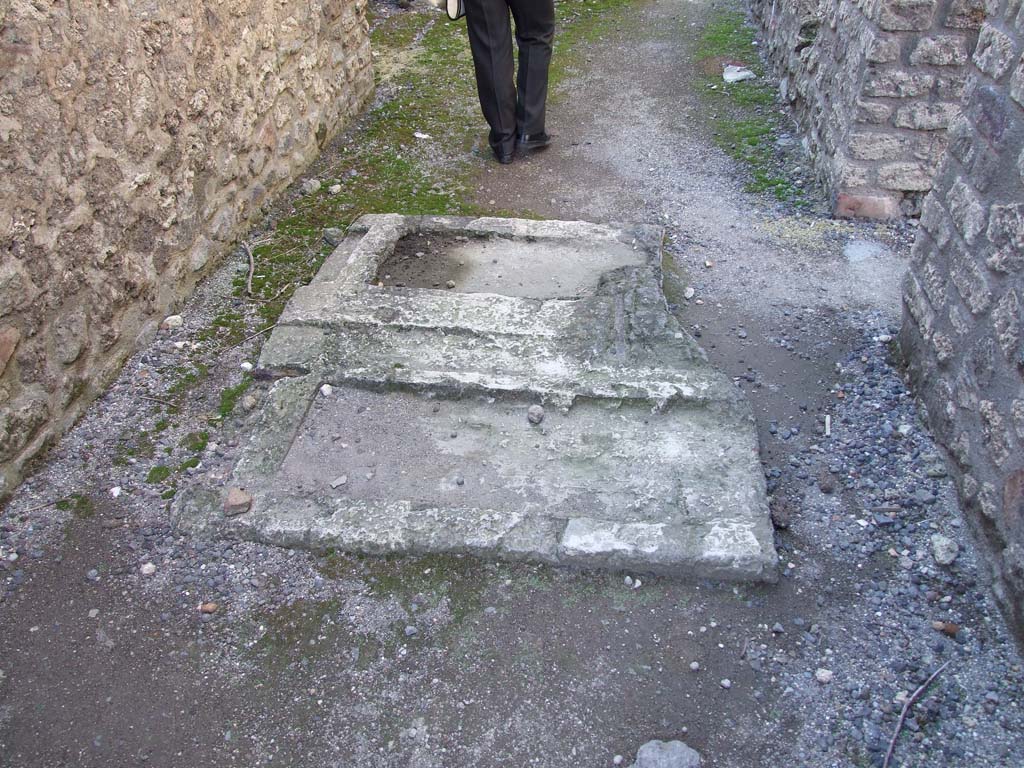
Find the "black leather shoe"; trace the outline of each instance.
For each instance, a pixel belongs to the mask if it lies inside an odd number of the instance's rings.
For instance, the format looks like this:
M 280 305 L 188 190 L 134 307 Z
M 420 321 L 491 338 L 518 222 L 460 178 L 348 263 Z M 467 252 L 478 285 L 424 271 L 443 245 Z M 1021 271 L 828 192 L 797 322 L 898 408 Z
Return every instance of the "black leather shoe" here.
M 517 148 L 523 150 L 531 150 L 543 148 L 547 146 L 551 143 L 551 136 L 545 132 L 531 134 L 523 134 L 519 136 L 517 143 Z
M 493 149 L 494 155 L 497 162 L 504 165 L 511 164 L 514 159 L 514 151 L 508 151 L 507 152 L 497 149 Z

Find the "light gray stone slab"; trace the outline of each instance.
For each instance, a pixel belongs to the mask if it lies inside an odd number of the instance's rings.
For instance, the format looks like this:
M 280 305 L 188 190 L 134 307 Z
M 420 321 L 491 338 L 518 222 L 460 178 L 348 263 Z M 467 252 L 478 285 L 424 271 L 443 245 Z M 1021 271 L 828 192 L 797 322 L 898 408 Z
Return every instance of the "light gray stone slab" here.
M 748 405 L 730 381 L 707 364 L 705 355 L 668 313 L 661 289 L 661 231 L 651 227 L 612 227 L 581 222 L 386 216 L 365 216 L 352 227 L 311 284 L 297 291 L 263 350 L 258 371 L 277 378 L 257 415 L 233 475 L 223 489 L 195 489 L 175 502 L 175 520 L 180 528 L 210 528 L 277 545 L 377 553 L 455 552 L 585 567 L 652 571 L 683 577 L 773 581 L 777 565 L 753 423 Z M 463 273 L 459 291 L 383 287 L 372 283 L 377 269 L 404 235 L 474 235 L 454 246 L 473 274 Z M 228 518 L 222 512 L 222 497 L 228 487 L 242 487 L 254 497 L 250 512 Z M 526 415 L 532 405 L 545 406 L 544 420 L 535 425 Z M 536 275 L 522 280 L 527 265 Z

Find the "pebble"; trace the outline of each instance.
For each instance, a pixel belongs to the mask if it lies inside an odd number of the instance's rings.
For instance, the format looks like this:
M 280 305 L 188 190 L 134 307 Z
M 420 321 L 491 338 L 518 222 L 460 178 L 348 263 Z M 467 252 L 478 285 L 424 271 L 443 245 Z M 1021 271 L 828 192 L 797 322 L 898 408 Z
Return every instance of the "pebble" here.
M 696 672 L 700 670 L 700 666 L 699 662 L 695 661 L 694 661 L 690 663 L 689 668 L 692 672 Z
M 834 674 L 831 670 L 824 668 L 818 668 L 815 673 L 815 678 L 821 685 L 826 685 L 832 682 Z
M 725 678 L 720 681 L 721 688 L 725 689 L 729 689 L 732 687 L 732 683 L 730 679 Z
M 683 742 L 678 740 L 668 741 L 653 740 L 644 744 L 638 749 L 636 759 L 631 768 L 700 768 L 702 761 L 700 753 L 693 749 Z
M 242 514 L 249 511 L 252 507 L 253 496 L 243 489 L 237 487 L 233 487 L 229 489 L 224 505 L 224 509 L 225 515 L 230 517 Z
M 320 388 L 320 394 L 325 397 L 329 397 L 333 392 L 333 386 L 329 384 L 325 383 Z
M 535 404 L 530 406 L 527 412 L 528 421 L 532 424 L 537 425 L 541 423 L 546 415 L 543 407 Z
M 933 534 L 930 539 L 930 544 L 933 557 L 937 564 L 944 566 L 949 566 L 957 559 L 959 552 L 959 545 L 953 540 L 941 534 Z
M 307 195 L 318 192 L 321 188 L 321 182 L 317 179 L 308 179 L 301 184 L 301 191 Z
M 91 569 L 86 573 L 86 578 L 91 581 L 99 581 L 99 573 L 97 569 Z
M 241 405 L 245 411 L 252 411 L 257 405 L 257 399 L 253 395 L 249 394 L 244 396 L 241 401 Z
M 202 614 L 207 615 L 211 615 L 215 613 L 219 608 L 218 603 L 214 602 L 205 602 L 200 605 L 199 609 Z
M 161 327 L 166 330 L 170 330 L 180 328 L 183 326 L 183 317 L 180 315 L 174 314 L 176 315 L 170 315 L 166 317 L 161 324 Z
M 411 638 L 416 636 L 420 633 L 417 627 L 413 625 L 406 626 L 404 631 L 406 636 Z
M 328 192 L 333 195 L 339 194 L 342 188 L 340 184 L 335 184 L 328 187 Z
M 254 367 L 252 363 L 248 361 L 243 361 L 240 365 L 240 369 L 244 372 L 251 372 Z
M 347 476 L 343 475 L 338 477 L 331 481 L 330 485 L 332 489 L 336 489 L 347 484 Z
M 344 238 L 345 232 L 339 228 L 331 227 L 323 230 L 323 238 L 329 245 L 336 246 L 340 244 Z M 336 194 L 336 192 L 332 192 L 332 194 Z M 334 190 L 334 187 L 329 188 Z
M 156 565 L 151 562 L 147 562 L 141 565 L 140 570 L 141 574 L 145 576 L 150 576 L 156 573 Z
M 88 611 L 88 616 L 90 619 L 94 619 L 98 617 L 99 613 L 99 611 L 97 608 L 93 608 Z

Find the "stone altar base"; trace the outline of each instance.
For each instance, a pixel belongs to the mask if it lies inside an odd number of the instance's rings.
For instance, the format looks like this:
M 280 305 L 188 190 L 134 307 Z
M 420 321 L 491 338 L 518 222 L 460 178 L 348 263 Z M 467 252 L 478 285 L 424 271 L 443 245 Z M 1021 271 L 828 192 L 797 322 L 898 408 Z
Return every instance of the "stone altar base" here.
M 298 289 L 262 351 L 257 372 L 274 380 L 226 488 L 195 488 L 175 502 L 174 517 L 179 529 L 210 529 L 276 545 L 368 553 L 457 553 L 576 566 L 655 572 L 682 577 L 773 581 L 778 567 L 753 419 L 742 393 L 709 365 L 703 352 L 668 312 L 661 288 L 661 229 L 645 226 L 617 227 L 571 222 L 377 215 L 358 220 L 309 286 Z M 228 516 L 223 505 L 229 487 L 243 488 L 253 498 L 249 511 Z

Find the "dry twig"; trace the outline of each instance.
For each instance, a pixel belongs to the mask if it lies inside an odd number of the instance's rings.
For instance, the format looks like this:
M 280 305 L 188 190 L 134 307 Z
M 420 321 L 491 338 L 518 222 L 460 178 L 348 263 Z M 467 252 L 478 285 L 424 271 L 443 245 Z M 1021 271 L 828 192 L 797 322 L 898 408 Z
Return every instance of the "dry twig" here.
M 169 401 L 147 395 L 140 395 L 141 398 L 147 400 L 162 404 L 168 407 L 173 408 L 180 408 L 179 405 Z
M 889 768 L 890 762 L 893 755 L 896 743 L 910 709 L 916 701 L 925 691 L 944 669 L 952 662 L 946 661 L 932 673 L 930 677 L 910 696 L 904 704 L 894 733 L 887 751 L 882 768 Z
M 223 354 L 246 343 L 247 342 L 271 330 L 277 326 L 277 322 L 256 332 L 236 343 L 222 350 L 220 354 Z

